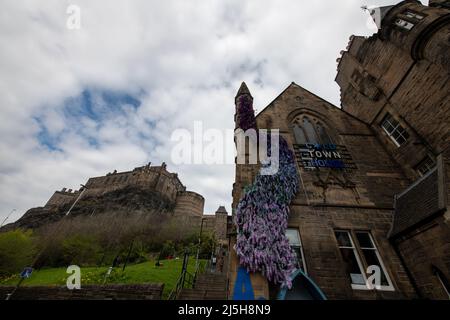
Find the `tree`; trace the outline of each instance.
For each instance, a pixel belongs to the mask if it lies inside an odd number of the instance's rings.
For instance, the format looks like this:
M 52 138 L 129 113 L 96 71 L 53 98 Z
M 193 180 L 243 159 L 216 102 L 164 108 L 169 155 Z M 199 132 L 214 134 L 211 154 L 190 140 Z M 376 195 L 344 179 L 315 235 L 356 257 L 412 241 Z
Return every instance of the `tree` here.
M 0 275 L 3 276 L 10 275 L 16 273 L 20 273 L 24 267 L 29 266 L 32 262 L 36 249 L 32 236 L 32 231 L 30 230 L 24 231 L 20 229 L 9 231 L 10 232 L 0 233 Z

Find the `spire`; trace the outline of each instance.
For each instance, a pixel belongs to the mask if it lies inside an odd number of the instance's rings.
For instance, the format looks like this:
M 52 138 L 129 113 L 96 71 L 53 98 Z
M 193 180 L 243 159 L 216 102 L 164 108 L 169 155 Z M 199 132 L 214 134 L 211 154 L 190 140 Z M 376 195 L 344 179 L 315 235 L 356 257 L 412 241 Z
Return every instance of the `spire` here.
M 252 128 L 256 129 L 256 123 L 254 111 L 253 106 L 253 99 L 247 86 L 243 81 L 240 87 L 235 98 L 236 111 L 235 116 L 235 120 L 236 128 L 239 128 L 245 131 L 246 130 Z
M 219 213 L 221 213 L 228 214 L 224 206 L 218 206 L 220 207 L 216 210 L 216 214 Z
M 240 96 L 240 95 L 247 94 L 251 97 L 252 97 L 248 88 L 245 82 L 242 82 L 240 87 L 236 95 L 236 98 Z

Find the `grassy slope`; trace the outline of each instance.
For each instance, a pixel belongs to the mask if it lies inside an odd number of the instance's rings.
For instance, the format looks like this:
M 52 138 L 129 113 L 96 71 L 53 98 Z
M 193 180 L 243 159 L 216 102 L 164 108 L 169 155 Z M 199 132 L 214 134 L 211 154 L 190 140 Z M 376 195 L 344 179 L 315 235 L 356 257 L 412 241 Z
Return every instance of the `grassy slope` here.
M 176 283 L 180 274 L 182 265 L 182 259 L 176 260 L 161 260 L 162 266 L 158 267 L 155 266 L 155 260 L 133 265 L 128 265 L 122 274 L 122 266 L 117 267 L 108 278 L 106 283 L 121 283 L 125 284 L 140 283 L 156 283 L 160 282 L 165 284 L 162 298 L 166 298 Z M 47 269 L 35 270 L 30 278 L 24 280 L 21 285 L 65 285 L 68 275 L 65 268 L 51 268 Z M 106 272 L 109 267 L 81 267 L 81 285 L 86 284 L 102 284 Z M 18 274 L 14 276 L 0 280 L 0 285 L 16 285 L 19 279 Z M 190 258 L 188 265 L 188 271 L 192 274 L 195 270 L 195 259 Z M 201 260 L 201 263 L 205 263 L 205 260 Z

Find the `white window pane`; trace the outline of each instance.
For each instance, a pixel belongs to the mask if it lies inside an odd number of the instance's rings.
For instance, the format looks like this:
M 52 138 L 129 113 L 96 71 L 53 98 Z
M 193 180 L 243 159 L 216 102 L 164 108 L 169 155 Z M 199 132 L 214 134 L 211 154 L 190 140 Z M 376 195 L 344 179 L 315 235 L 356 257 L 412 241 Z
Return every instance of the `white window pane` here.
M 420 20 L 423 19 L 423 16 L 414 12 L 408 11 L 404 14 L 408 17 L 413 18 Z
M 297 229 L 291 228 L 290 229 L 286 229 L 286 236 L 288 239 L 290 245 L 293 246 L 301 246 L 300 235 L 299 237 L 299 232 Z
M 365 283 L 365 281 L 363 275 L 360 273 L 351 273 L 350 275 L 351 279 L 351 283 L 354 284 L 360 284 L 364 285 Z

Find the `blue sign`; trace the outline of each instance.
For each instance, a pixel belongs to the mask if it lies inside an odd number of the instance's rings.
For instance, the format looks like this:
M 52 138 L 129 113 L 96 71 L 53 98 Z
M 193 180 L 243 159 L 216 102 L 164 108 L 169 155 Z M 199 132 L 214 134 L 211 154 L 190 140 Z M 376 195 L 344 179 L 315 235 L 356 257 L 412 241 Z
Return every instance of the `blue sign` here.
M 250 276 L 246 269 L 242 267 L 239 267 L 234 287 L 233 298 L 233 300 L 255 300 L 253 289 L 251 281 Z
M 33 269 L 31 267 L 27 267 L 20 273 L 20 277 L 23 278 L 28 278 L 31 276 Z
M 299 145 L 300 161 L 301 166 L 305 168 L 315 168 L 322 167 L 335 168 L 342 169 L 347 167 L 343 161 L 344 157 L 338 149 L 338 146 L 334 144 L 303 144 Z

